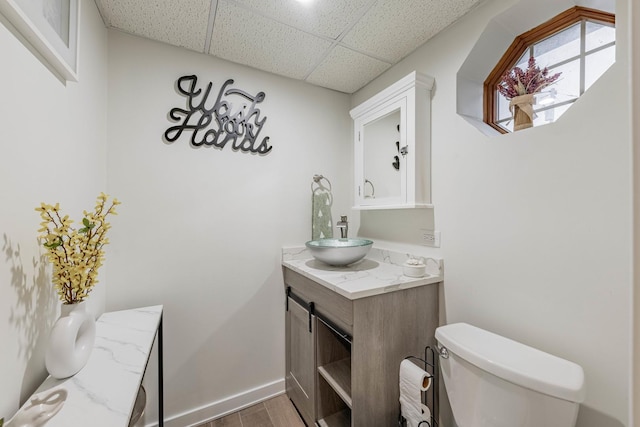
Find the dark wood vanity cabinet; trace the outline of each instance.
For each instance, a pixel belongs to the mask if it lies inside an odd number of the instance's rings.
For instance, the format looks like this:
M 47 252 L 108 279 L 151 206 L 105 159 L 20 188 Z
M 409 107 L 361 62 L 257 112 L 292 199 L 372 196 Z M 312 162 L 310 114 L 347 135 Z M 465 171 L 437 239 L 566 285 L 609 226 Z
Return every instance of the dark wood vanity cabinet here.
M 422 356 L 426 345 L 435 346 L 434 332 L 438 324 L 438 284 L 427 285 L 350 300 L 322 285 L 284 266 L 285 289 L 289 293 L 286 319 L 286 387 L 287 393 L 308 426 L 388 427 L 397 425 L 399 414 L 399 364 L 408 355 Z

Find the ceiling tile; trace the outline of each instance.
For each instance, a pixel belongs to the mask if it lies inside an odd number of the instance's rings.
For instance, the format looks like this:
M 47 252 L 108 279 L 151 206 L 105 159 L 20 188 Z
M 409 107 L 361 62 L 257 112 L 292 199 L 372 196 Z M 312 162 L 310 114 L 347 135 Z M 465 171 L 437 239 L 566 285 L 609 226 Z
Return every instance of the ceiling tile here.
M 235 2 L 251 8 L 259 13 L 286 24 L 308 32 L 330 38 L 335 40 L 357 19 L 374 0 L 329 0 L 302 2 L 295 0 L 235 0 Z
M 376 77 L 468 11 L 481 0 L 317 0 L 307 4 L 294 0 L 96 0 L 106 25 L 126 32 L 213 55 L 224 59 L 283 76 L 307 81 L 316 85 L 348 93 L 352 93 Z M 215 8 L 213 27 L 208 27 L 212 3 Z M 209 35 L 212 43 L 206 48 Z
M 359 89 L 390 67 L 392 65 L 340 46 L 336 46 L 323 62 L 314 70 L 306 80 L 310 83 L 347 93 L 352 93 Z
M 130 33 L 182 47 L 202 52 L 204 50 L 209 13 L 211 4 L 211 0 L 191 0 L 187 1 L 165 0 L 144 1 L 136 0 L 99 0 L 106 24 Z
M 402 0 L 402 7 L 398 5 L 398 0 L 379 0 L 363 17 L 342 40 L 344 44 L 360 51 L 367 52 L 391 62 L 397 62 L 467 12 L 473 6 L 481 0 Z
M 256 14 L 233 2 L 219 1 L 213 28 L 213 33 L 210 50 L 210 54 L 224 59 L 281 75 L 298 79 L 304 78 L 326 53 L 331 46 L 330 42 Z

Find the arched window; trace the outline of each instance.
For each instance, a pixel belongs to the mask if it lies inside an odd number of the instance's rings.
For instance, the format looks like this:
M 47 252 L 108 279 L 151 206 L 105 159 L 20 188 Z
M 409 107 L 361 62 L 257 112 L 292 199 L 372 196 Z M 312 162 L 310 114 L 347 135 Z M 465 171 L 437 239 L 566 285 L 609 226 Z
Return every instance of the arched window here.
M 532 125 L 537 126 L 556 121 L 615 61 L 615 15 L 605 12 L 576 6 L 560 14 L 548 21 L 517 37 L 484 82 L 484 122 L 503 133 L 511 132 L 513 128 L 513 121 L 509 106 L 509 101 L 496 90 L 503 75 L 515 66 L 526 69 L 529 58 L 533 56 L 541 68 L 548 67 L 550 75 L 561 72 L 560 79 L 537 95 L 534 107 L 536 115 Z

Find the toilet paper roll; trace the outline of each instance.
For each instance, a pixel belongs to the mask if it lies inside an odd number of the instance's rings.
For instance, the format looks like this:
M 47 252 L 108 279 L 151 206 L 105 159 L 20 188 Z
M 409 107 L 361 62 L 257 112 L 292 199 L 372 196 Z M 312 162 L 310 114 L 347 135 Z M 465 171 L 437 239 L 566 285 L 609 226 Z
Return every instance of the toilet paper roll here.
M 432 381 L 432 376 L 409 360 L 406 359 L 401 362 L 400 367 L 399 381 L 400 395 L 401 414 L 407 422 L 408 427 L 426 426 L 422 421 L 426 421 L 430 422 L 430 412 L 428 408 L 422 404 L 422 391 L 426 391 L 431 387 Z
M 429 423 L 428 425 L 431 425 L 431 411 L 427 405 L 419 405 L 422 410 L 422 421 L 426 421 Z M 423 427 L 427 426 L 427 424 L 423 423 L 422 424 L 418 424 L 418 427 Z
M 407 358 L 401 362 L 400 369 L 400 377 L 401 383 L 404 381 L 409 385 L 417 387 L 421 391 L 427 391 L 431 387 L 433 379 L 432 375 L 419 367 L 409 360 Z
M 413 403 L 402 398 L 400 399 L 401 407 L 401 414 L 405 421 L 407 427 L 425 427 L 432 426 L 430 409 L 425 404 L 421 404 L 417 408 Z M 427 425 L 423 422 L 429 423 Z

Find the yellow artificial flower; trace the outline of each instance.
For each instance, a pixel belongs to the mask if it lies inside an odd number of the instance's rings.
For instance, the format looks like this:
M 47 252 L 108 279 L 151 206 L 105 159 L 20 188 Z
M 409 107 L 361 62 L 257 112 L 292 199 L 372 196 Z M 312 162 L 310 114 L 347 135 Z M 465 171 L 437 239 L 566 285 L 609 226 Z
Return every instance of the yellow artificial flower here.
M 67 214 L 61 217 L 59 204 L 53 205 L 42 203 L 34 209 L 39 212 L 42 218 L 41 227 L 38 231 L 40 238 L 48 252 L 48 258 L 53 266 L 53 274 L 52 281 L 61 300 L 66 304 L 71 304 L 83 301 L 98 281 L 97 273 L 104 260 L 104 253 L 103 246 L 109 243 L 105 233 L 112 227 L 106 220 L 107 215 L 116 215 L 115 206 L 121 204 L 117 199 L 113 199 L 110 206 L 106 207 L 109 196 L 101 192 L 97 199 L 95 208 L 93 212 L 83 211 L 82 227 L 78 229 L 71 228 L 72 221 Z

